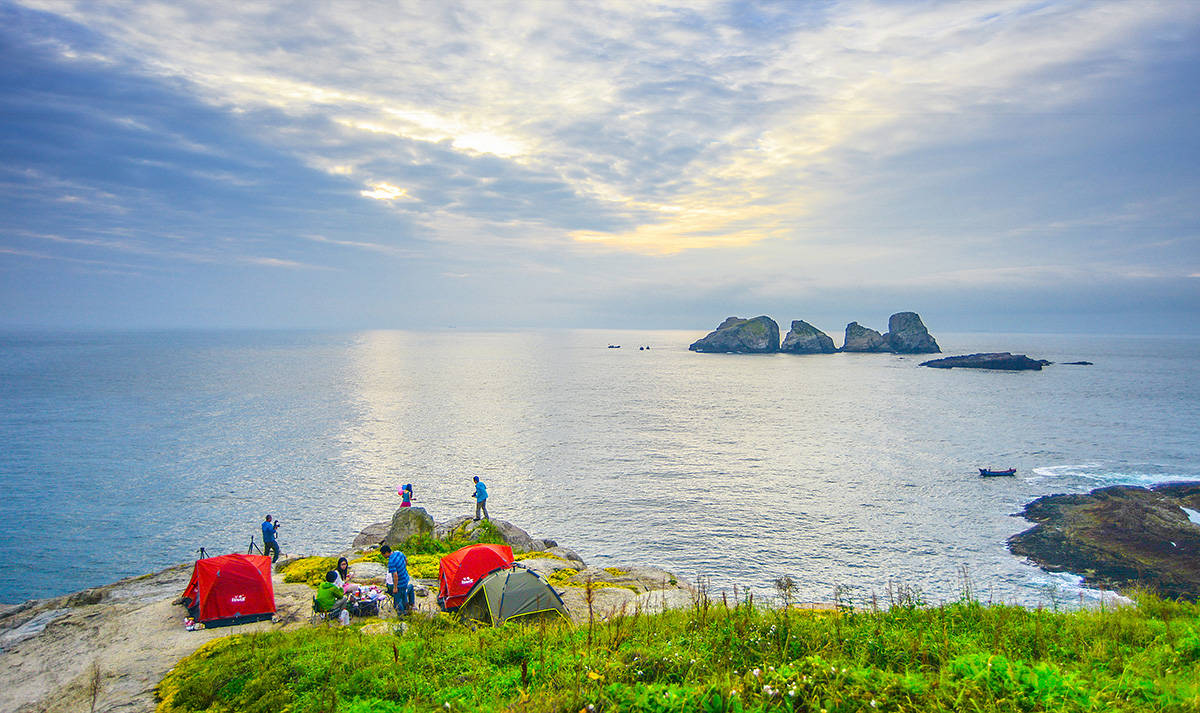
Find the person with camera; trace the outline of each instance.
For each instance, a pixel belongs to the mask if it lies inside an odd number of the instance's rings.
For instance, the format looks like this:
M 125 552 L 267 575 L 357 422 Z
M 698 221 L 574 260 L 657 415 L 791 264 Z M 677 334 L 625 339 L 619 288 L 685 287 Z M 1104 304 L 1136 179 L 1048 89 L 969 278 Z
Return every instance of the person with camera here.
M 276 534 L 279 524 L 277 521 L 273 522 L 272 517 L 269 513 L 262 524 L 262 533 L 264 545 L 263 550 L 263 555 L 269 555 L 273 549 L 272 564 L 278 560 L 280 553 L 280 549 L 277 541 Z
M 490 519 L 487 510 L 487 505 L 488 493 L 485 485 L 477 475 L 473 479 L 475 488 L 473 496 L 476 502 L 476 510 L 474 520 L 479 522 L 481 510 L 484 519 Z

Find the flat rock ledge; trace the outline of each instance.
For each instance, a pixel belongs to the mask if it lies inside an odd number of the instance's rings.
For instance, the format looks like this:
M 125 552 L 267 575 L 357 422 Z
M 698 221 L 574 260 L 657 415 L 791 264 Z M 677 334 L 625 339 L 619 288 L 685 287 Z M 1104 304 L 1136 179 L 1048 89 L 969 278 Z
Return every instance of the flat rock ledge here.
M 1015 371 L 1024 370 L 1041 370 L 1043 366 L 1050 363 L 1043 360 L 1034 360 L 1025 355 L 1014 355 L 1008 352 L 998 353 L 978 353 L 969 355 L 948 357 L 922 362 L 920 366 L 943 369 L 964 368 Z
M 1166 597 L 1195 601 L 1200 599 L 1200 527 L 1183 508 L 1200 512 L 1200 482 L 1161 484 L 1148 489 L 1134 486 L 1115 486 L 1097 489 L 1085 494 L 1065 494 L 1045 496 L 1029 503 L 1020 514 L 1037 525 L 1008 539 L 1008 547 L 1014 554 L 1026 557 L 1050 572 L 1070 572 L 1082 577 L 1089 586 L 1126 591 L 1140 587 L 1149 588 Z

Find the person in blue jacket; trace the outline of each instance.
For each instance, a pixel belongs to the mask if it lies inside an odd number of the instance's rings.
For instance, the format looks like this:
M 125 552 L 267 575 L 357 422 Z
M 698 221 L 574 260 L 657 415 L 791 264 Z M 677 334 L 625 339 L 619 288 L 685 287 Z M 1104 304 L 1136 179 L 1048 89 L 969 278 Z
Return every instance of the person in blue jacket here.
M 387 558 L 387 566 L 388 572 L 386 581 L 389 592 L 392 596 L 396 612 L 400 615 L 411 609 L 415 603 L 414 588 L 411 584 L 407 570 L 407 558 L 400 550 L 392 551 L 389 545 L 385 543 L 380 546 L 380 553 Z
M 261 526 L 264 545 L 263 550 L 263 555 L 270 555 L 273 549 L 272 563 L 276 562 L 280 554 L 280 549 L 277 540 L 276 535 L 278 523 L 272 521 L 272 516 L 268 514 Z
M 474 495 L 476 502 L 476 511 L 474 519 L 476 521 L 480 520 L 480 511 L 485 519 L 490 519 L 486 505 L 488 495 L 485 484 L 476 475 L 473 479 L 475 484 L 475 491 Z

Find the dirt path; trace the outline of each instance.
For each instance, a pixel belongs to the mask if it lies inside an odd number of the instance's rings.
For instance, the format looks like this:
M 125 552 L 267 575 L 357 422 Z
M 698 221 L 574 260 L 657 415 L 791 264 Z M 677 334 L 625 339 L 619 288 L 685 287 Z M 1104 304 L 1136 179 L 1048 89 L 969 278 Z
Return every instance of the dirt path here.
M 7 608 L 0 615 L 0 711 L 19 713 L 73 713 L 92 710 L 94 690 L 96 712 L 151 713 L 155 707 L 154 691 L 163 676 L 180 660 L 210 640 L 237 633 L 284 629 L 307 624 L 312 590 L 301 584 L 284 584 L 278 574 L 273 580 L 279 621 L 189 632 L 183 628 L 184 608 L 172 604 L 187 585 L 191 572 L 190 564 L 74 594 Z

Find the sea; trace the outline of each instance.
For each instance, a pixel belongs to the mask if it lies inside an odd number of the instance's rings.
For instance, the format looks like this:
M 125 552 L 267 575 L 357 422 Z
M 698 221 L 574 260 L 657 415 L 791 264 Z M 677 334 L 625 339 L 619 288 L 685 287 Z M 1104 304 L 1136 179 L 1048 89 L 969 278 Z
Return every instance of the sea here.
M 785 355 L 698 354 L 686 348 L 705 331 L 558 330 L 478 332 L 446 331 L 181 331 L 0 333 L 0 557 L 0 602 L 12 603 L 75 591 L 193 560 L 202 546 L 210 554 L 247 551 L 265 515 L 277 517 L 284 553 L 333 554 L 346 548 L 363 526 L 389 519 L 399 504 L 398 485 L 413 483 L 416 503 L 439 521 L 473 513 L 473 475 L 487 483 L 490 515 L 573 549 L 592 566 L 658 565 L 718 596 L 777 598 L 781 578 L 792 578 L 792 600 L 863 605 L 905 597 L 935 604 L 963 597 L 1030 606 L 1086 606 L 1112 596 L 1081 586 L 1078 576 L 1045 572 L 1007 550 L 1006 539 L 1032 525 L 1016 514 L 1039 495 L 1200 478 L 1200 338 L 1027 334 L 936 334 L 946 355 L 1005 350 L 1058 362 L 1037 373 L 920 368 L 926 357 L 885 354 Z M 1017 468 L 1016 477 L 980 478 L 979 467 Z

